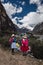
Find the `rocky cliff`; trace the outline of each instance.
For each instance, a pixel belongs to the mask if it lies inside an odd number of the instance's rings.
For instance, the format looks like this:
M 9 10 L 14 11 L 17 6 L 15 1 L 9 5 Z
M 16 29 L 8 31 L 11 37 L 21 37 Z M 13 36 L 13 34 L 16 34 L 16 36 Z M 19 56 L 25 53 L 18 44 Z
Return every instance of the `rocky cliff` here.
M 14 24 L 13 23 L 9 17 L 8 16 L 1 2 L 0 3 L 0 34 L 3 33 L 13 33 L 18 30 L 16 30 L 16 25 Z
M 38 24 L 37 24 L 34 29 L 33 32 L 33 33 L 38 34 L 43 34 L 43 22 Z

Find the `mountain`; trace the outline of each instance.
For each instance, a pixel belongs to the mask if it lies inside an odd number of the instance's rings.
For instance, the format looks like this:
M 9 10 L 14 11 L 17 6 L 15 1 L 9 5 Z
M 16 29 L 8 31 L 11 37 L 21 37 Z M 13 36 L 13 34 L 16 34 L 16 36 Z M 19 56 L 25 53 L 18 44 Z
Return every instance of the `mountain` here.
M 38 24 L 37 24 L 33 30 L 33 33 L 36 34 L 43 34 L 43 22 Z
M 13 23 L 9 17 L 8 16 L 1 2 L 0 3 L 0 36 L 2 32 L 3 33 L 12 33 L 16 32 L 18 27 L 16 26 L 18 25 L 13 24 Z
M 31 32 L 31 30 L 24 27 L 20 28 L 18 28 L 18 34 L 24 33 Z
M 24 33 L 25 33 L 29 31 L 29 29 L 28 29 L 24 27 L 19 30 Z

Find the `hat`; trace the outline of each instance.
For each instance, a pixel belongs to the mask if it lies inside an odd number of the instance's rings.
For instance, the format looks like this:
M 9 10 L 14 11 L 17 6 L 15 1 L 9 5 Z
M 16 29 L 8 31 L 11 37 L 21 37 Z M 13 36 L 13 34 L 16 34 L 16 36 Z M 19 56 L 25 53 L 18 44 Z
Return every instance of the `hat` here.
M 16 35 L 12 34 L 11 37 L 15 36 Z
M 23 38 L 27 38 L 26 34 L 25 36 L 24 34 Z

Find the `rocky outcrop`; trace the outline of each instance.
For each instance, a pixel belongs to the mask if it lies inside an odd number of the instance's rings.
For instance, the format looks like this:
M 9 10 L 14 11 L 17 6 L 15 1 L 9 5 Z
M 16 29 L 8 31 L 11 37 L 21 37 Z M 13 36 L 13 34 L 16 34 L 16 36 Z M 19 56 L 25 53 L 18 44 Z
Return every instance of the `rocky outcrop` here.
M 13 33 L 18 30 L 15 29 L 17 28 L 15 24 L 13 24 L 13 23 L 6 13 L 6 12 L 1 2 L 0 3 L 0 34 L 3 33 Z
M 43 22 L 38 24 L 37 24 L 34 29 L 33 32 L 35 34 L 43 34 Z

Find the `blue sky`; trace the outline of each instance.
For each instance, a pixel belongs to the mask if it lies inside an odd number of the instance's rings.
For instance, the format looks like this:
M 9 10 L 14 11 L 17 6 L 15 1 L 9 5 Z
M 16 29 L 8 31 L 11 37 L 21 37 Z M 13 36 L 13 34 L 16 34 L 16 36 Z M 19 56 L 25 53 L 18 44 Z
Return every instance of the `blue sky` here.
M 35 26 L 31 27 L 31 26 L 35 24 L 35 25 L 43 21 L 43 0 L 1 0 L 3 5 L 4 6 L 7 13 L 9 17 L 10 17 L 14 24 L 16 24 L 19 28 L 23 27 L 27 27 L 27 28 L 32 30 L 34 27 Z M 39 14 L 39 12 L 40 12 L 40 13 Z
M 36 11 L 37 7 L 37 5 L 35 4 L 29 4 L 29 1 L 31 0 L 4 0 L 4 3 L 8 3 L 6 2 L 12 3 L 13 7 L 16 3 L 18 9 L 18 7 L 20 7 L 24 8 L 23 9 L 21 13 L 17 13 L 14 15 L 13 13 L 13 16 L 22 17 L 26 16 L 29 12 L 33 12 Z M 23 6 L 22 3 L 22 2 L 25 2 Z

